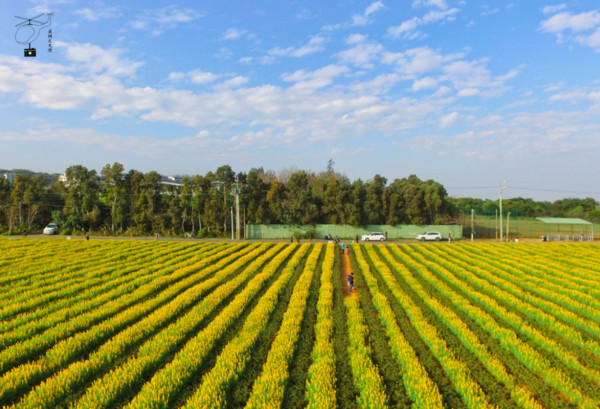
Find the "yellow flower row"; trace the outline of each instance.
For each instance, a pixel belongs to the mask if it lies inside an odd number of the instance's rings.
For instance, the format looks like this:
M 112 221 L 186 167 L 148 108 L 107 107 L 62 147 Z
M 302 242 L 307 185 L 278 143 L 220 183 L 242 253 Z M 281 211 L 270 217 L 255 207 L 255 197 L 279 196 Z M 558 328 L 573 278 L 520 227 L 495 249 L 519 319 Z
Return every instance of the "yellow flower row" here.
M 4 296 L 0 300 L 0 320 L 9 321 L 21 314 L 42 307 L 61 299 L 70 297 L 78 292 L 103 281 L 106 272 L 105 265 L 111 262 L 100 256 L 82 252 L 71 254 L 73 261 L 69 261 L 70 265 L 66 263 L 51 263 L 46 266 L 30 266 L 26 267 L 28 271 L 35 272 L 35 277 L 31 277 L 24 285 L 12 284 L 9 291 L 3 292 Z M 90 269 L 90 265 L 95 267 L 99 260 L 103 263 L 99 268 Z
M 116 300 L 111 301 L 97 310 L 92 310 L 85 314 L 79 316 L 74 319 L 63 323 L 43 333 L 28 339 L 24 342 L 18 343 L 0 352 L 0 371 L 13 367 L 17 363 L 22 361 L 30 356 L 42 352 L 52 345 L 58 342 L 65 342 L 66 338 L 78 333 L 78 331 L 86 330 L 98 322 L 121 311 L 125 308 L 140 300 L 145 298 L 153 289 L 158 288 L 160 284 L 165 284 L 171 281 L 167 276 L 160 280 L 160 282 L 154 281 L 150 284 L 139 288 L 135 291 Z M 172 267 L 168 267 L 156 272 L 154 278 L 160 277 L 167 271 L 171 271 Z M 146 274 L 154 268 L 150 266 L 137 273 L 140 274 Z M 0 388 L 0 400 L 3 392 Z
M 598 252 L 598 247 L 592 244 L 570 243 L 532 243 L 524 246 L 519 245 L 511 247 L 508 256 L 514 255 L 524 257 L 529 261 L 542 267 L 546 266 L 550 262 L 552 265 L 557 267 L 558 277 L 564 277 L 582 282 L 589 285 L 597 290 L 600 290 L 600 267 L 598 263 L 600 256 Z M 497 253 L 494 244 L 486 244 L 481 247 L 487 253 Z
M 74 283 L 69 281 L 69 273 L 65 276 L 59 275 L 60 283 L 63 290 L 58 292 L 49 287 L 43 286 L 37 290 L 42 294 L 38 296 L 28 291 L 24 296 L 29 300 L 22 302 L 12 301 L 6 305 L 5 310 L 23 308 L 19 314 L 4 322 L 1 328 L 7 330 L 16 328 L 25 323 L 30 324 L 40 317 L 46 317 L 57 310 L 68 311 L 69 306 L 73 299 L 79 299 L 83 300 L 89 298 L 88 294 L 96 289 L 93 285 L 87 285 L 86 281 L 90 279 L 98 284 L 102 284 L 102 280 L 98 280 L 95 276 L 100 276 L 107 283 L 116 278 L 124 277 L 122 270 L 128 270 L 132 273 L 140 269 L 140 261 L 144 260 L 145 251 L 124 263 L 117 256 L 115 260 L 99 263 L 92 268 L 88 267 L 85 273 L 77 277 Z M 162 256 L 151 260 L 157 264 L 165 264 L 169 259 L 169 254 L 165 252 Z M 88 255 L 86 252 L 69 253 L 67 257 L 86 260 Z M 188 249 L 184 254 L 178 256 L 178 260 L 183 260 L 191 254 L 194 254 L 192 249 Z M 36 276 L 34 281 L 44 281 L 42 277 Z M 50 293 L 53 298 L 45 298 L 44 293 Z M 60 269 L 60 261 L 56 266 Z
M 0 241 L 0 251 L 3 256 L 0 265 L 0 271 L 2 271 L 2 275 L 0 275 L 0 288 L 6 285 L 10 287 L 26 287 L 32 284 L 32 278 L 39 278 L 45 275 L 51 275 L 53 272 L 60 271 L 59 265 L 49 265 L 47 259 L 60 257 L 60 254 L 64 254 L 64 241 L 50 240 L 35 241 L 36 245 L 32 246 L 33 241 L 29 240 L 9 240 L 3 237 Z M 72 264 L 72 260 L 68 260 L 67 263 L 60 262 L 60 266 L 64 264 Z
M 297 249 L 297 245 L 286 245 L 282 243 L 277 246 L 278 252 L 247 285 L 245 289 L 235 297 L 233 301 L 226 306 L 217 317 L 202 330 L 181 349 L 171 362 L 153 376 L 151 380 L 144 385 L 139 393 L 127 407 L 131 408 L 168 407 L 174 397 L 196 372 L 214 345 L 237 317 L 243 312 L 244 308 L 260 290 L 264 284 L 277 270 L 280 265 L 286 260 L 290 253 Z M 260 268 L 256 265 L 251 266 L 255 271 Z M 261 258 L 263 263 L 267 261 L 268 257 Z
M 215 366 L 203 378 L 201 384 L 185 405 L 186 408 L 220 408 L 225 406 L 226 392 L 229 386 L 233 384 L 243 370 L 250 357 L 250 350 L 266 324 L 277 303 L 280 294 L 283 290 L 302 259 L 311 246 L 306 242 L 291 261 L 285 268 L 273 285 L 265 293 L 246 319 L 243 327 L 238 335 L 227 344 L 217 359 Z M 294 288 L 294 293 L 304 292 L 308 295 L 307 282 L 305 278 L 309 274 L 312 278 L 312 269 L 305 270 Z M 283 375 L 280 368 L 274 368 L 279 371 L 273 376 Z M 316 247 L 312 253 L 317 252 Z
M 309 409 L 333 409 L 337 407 L 336 398 L 335 353 L 332 340 L 334 324 L 333 319 L 333 269 L 335 261 L 335 251 L 337 247 L 333 244 L 327 244 L 325 253 L 320 280 L 319 299 L 317 305 L 317 323 L 315 327 L 315 342 L 312 353 L 312 363 L 309 368 L 306 386 L 306 398 Z
M 600 269 L 596 266 L 600 260 L 600 256 L 597 252 L 581 251 L 582 247 L 590 249 L 596 248 L 572 244 L 568 247 L 542 246 L 520 246 L 514 247 L 508 252 L 500 252 L 494 247 L 485 246 L 485 257 L 489 260 L 507 260 L 509 265 L 517 262 L 519 269 L 510 269 L 512 274 L 519 274 L 523 279 L 530 280 L 543 287 L 561 293 L 569 293 L 577 299 L 595 308 L 596 313 L 600 308 Z M 474 255 L 471 248 L 463 246 L 459 250 L 469 256 Z M 535 250 L 535 254 L 531 254 L 528 249 Z M 594 267 L 598 270 L 594 277 Z M 522 263 L 524 257 L 528 263 Z
M 136 357 L 132 357 L 123 365 L 116 368 L 102 378 L 97 380 L 86 392 L 84 396 L 77 402 L 76 407 L 83 408 L 94 408 L 111 407 L 116 399 L 133 384 L 139 380 L 140 374 L 145 372 L 171 352 L 194 330 L 201 321 L 217 308 L 220 302 L 232 293 L 243 283 L 254 275 L 266 258 L 272 257 L 282 249 L 277 246 L 266 252 L 268 246 L 264 245 L 228 265 L 210 279 L 201 283 L 195 290 L 195 298 L 203 297 L 202 301 L 172 324 L 157 334 L 141 346 Z M 247 267 L 233 278 L 232 274 L 241 267 Z M 205 296 L 207 291 L 211 292 Z
M 309 255 L 302 274 L 296 283 L 286 311 L 283 317 L 281 326 L 272 344 L 260 376 L 255 381 L 246 408 L 279 408 L 283 401 L 285 387 L 289 376 L 289 365 L 294 353 L 296 343 L 300 333 L 301 325 L 303 319 L 311 283 L 323 247 L 320 243 L 315 245 L 313 249 Z
M 95 287 L 87 287 L 84 282 L 81 287 L 85 289 L 73 297 L 62 293 L 59 301 L 44 306 L 28 313 L 22 314 L 10 321 L 6 321 L 0 324 L 0 328 L 4 330 L 0 336 L 0 348 L 31 338 L 45 329 L 51 328 L 73 317 L 79 317 L 84 314 L 93 312 L 110 301 L 130 292 L 131 288 L 135 288 L 152 280 L 155 276 L 139 274 L 139 264 L 147 256 L 145 251 L 141 251 L 123 265 L 122 261 L 118 267 L 115 263 L 100 266 L 98 270 L 94 270 L 94 274 L 100 274 L 105 276 L 105 282 Z M 167 254 L 163 258 L 159 258 L 154 261 L 160 263 L 167 262 Z M 97 315 L 98 321 L 102 318 Z M 188 256 L 186 252 L 183 257 Z
M 556 321 L 555 317 L 571 324 L 581 330 L 596 338 L 600 338 L 600 311 L 579 301 L 577 296 L 569 297 L 561 293 L 569 293 L 568 289 L 563 287 L 560 292 L 546 289 L 539 283 L 532 283 L 527 280 L 518 280 L 523 278 L 523 274 L 516 274 L 517 269 L 529 270 L 528 266 L 521 261 L 513 261 L 515 268 L 507 267 L 499 268 L 479 259 L 477 267 L 484 273 L 479 275 L 487 279 L 493 277 L 495 285 L 519 299 L 535 307 L 527 310 L 536 315 L 539 310 L 547 312 L 551 317 L 540 313 L 536 319 L 543 322 L 546 318 L 550 321 Z M 568 334 L 573 328 L 563 330 L 563 334 Z M 593 305 L 600 305 L 600 301 L 594 300 Z M 510 269 L 511 273 L 503 271 Z M 517 280 L 519 285 L 513 283 Z M 584 316 L 589 319 L 582 318 Z
M 431 409 L 444 407 L 441 395 L 437 386 L 430 378 L 411 345 L 406 339 L 397 323 L 396 318 L 387 298 L 379 290 L 377 281 L 373 275 L 370 268 L 363 255 L 360 246 L 354 245 L 354 254 L 360 266 L 362 273 L 373 296 L 373 302 L 380 315 L 381 320 L 385 327 L 391 350 L 402 371 L 403 382 L 408 395 L 412 402 L 414 408 Z
M 435 267 L 440 267 L 444 264 L 450 263 L 454 274 L 459 275 L 462 279 L 467 281 L 487 294 L 495 296 L 507 302 L 516 310 L 535 320 L 544 324 L 548 330 L 560 335 L 574 345 L 600 356 L 600 346 L 595 340 L 585 340 L 578 330 L 558 320 L 554 316 L 527 303 L 512 294 L 500 289 L 495 285 L 498 280 L 493 280 L 493 275 L 484 268 L 471 265 L 466 266 L 440 260 Z M 552 354 L 566 365 L 600 384 L 600 373 L 590 368 L 579 360 L 575 355 L 558 344 L 552 337 L 548 337 L 538 330 L 530 326 L 517 314 L 511 311 L 503 311 L 501 317 L 518 332 L 524 334 L 541 347 Z M 484 295 L 481 302 L 491 302 L 490 298 Z M 488 280 L 481 279 L 484 275 Z M 472 271 L 479 273 L 476 276 Z M 493 271 L 492 267 L 488 268 Z
M 498 316 L 506 318 L 506 322 L 516 326 L 520 326 L 522 330 L 541 339 L 543 335 L 536 331 L 525 323 L 515 314 L 505 309 L 489 297 L 474 290 L 470 285 L 471 281 L 457 278 L 452 272 L 437 264 L 427 262 L 413 252 L 409 251 L 412 258 L 426 267 L 417 270 L 430 283 L 449 299 L 453 302 L 456 307 L 467 314 L 529 369 L 571 400 L 584 407 L 597 407 L 592 399 L 585 395 L 565 373 L 556 368 L 528 344 L 520 339 L 515 332 L 499 325 L 493 317 L 467 300 L 431 274 L 427 269 L 432 269 L 446 280 L 459 288 L 464 292 Z M 395 247 L 391 247 L 392 251 L 400 257 L 405 264 L 411 262 Z M 544 344 L 551 345 L 553 341 L 546 339 Z M 460 269 L 455 267 L 454 272 Z
M 388 408 L 388 400 L 382 378 L 379 373 L 378 368 L 373 362 L 371 358 L 371 348 L 365 343 L 369 333 L 358 297 L 350 296 L 343 299 L 346 309 L 349 341 L 348 352 L 354 383 L 359 393 L 357 400 L 359 408 Z M 356 246 L 352 249 L 356 252 Z
M 513 399 L 520 407 L 528 409 L 541 409 L 542 407 L 535 399 L 531 391 L 517 383 L 501 361 L 489 351 L 486 345 L 482 343 L 478 336 L 461 320 L 453 310 L 443 305 L 435 298 L 430 296 L 405 266 L 397 263 L 388 248 L 380 247 L 381 254 L 389 266 L 407 282 L 412 289 L 452 331 L 459 339 L 464 346 L 476 356 L 484 367 L 500 382 L 508 388 Z M 396 278 L 387 270 L 383 270 L 382 275 L 388 286 L 394 294 L 402 291 Z M 368 253 L 373 257 L 373 252 Z
M 182 268 L 169 275 L 161 276 L 163 269 L 159 269 L 157 278 L 151 283 L 139 288 L 129 296 L 118 302 L 111 303 L 107 308 L 111 308 L 121 312 L 84 332 L 80 332 L 58 343 L 37 360 L 14 368 L 0 378 L 0 401 L 5 400 L 7 396 L 12 396 L 25 390 L 29 384 L 50 374 L 86 350 L 97 345 L 110 336 L 138 320 L 175 297 L 214 270 L 207 270 L 195 275 L 190 273 L 199 269 L 207 261 L 200 261 Z M 164 288 L 168 285 L 167 289 L 161 292 L 155 298 L 149 298 L 148 295 Z M 147 298 L 145 302 L 126 309 L 122 307 Z M 30 399 L 34 399 L 36 392 L 32 391 Z M 171 267 L 166 271 L 172 271 Z M 210 268 L 215 268 L 213 264 Z M 42 388 L 43 384 L 38 389 Z
M 481 388 L 473 379 L 467 366 L 458 358 L 440 335 L 435 327 L 429 323 L 418 306 L 414 302 L 400 287 L 397 287 L 394 295 L 406 312 L 411 322 L 415 329 L 441 365 L 449 379 L 453 382 L 454 387 L 461 397 L 464 403 L 470 408 L 494 408 Z M 376 269 L 383 275 L 392 274 L 388 266 L 380 260 L 373 257 L 372 261 Z M 372 245 L 365 245 L 365 249 L 371 253 L 373 253 Z

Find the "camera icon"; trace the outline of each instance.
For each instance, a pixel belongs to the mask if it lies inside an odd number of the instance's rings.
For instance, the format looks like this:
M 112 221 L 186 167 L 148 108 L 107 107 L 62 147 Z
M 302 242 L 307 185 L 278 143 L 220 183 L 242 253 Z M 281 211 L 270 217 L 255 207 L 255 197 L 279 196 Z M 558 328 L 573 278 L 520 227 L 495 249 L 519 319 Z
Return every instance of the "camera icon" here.
M 24 56 L 27 57 L 36 57 L 36 49 L 34 48 L 29 48 L 24 50 Z

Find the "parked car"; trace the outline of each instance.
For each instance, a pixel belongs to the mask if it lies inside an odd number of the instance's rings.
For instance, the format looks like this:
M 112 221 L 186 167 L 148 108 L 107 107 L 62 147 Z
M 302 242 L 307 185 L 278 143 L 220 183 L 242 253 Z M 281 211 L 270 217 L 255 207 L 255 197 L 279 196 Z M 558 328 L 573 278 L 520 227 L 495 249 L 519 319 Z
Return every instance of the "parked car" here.
M 361 239 L 364 241 L 385 241 L 386 239 L 384 234 L 380 232 L 372 232 L 366 235 L 363 235 Z
M 44 228 L 43 233 L 43 234 L 54 235 L 52 234 L 57 234 L 59 230 L 59 226 L 58 225 L 54 223 L 50 223 Z
M 438 241 L 442 240 L 442 234 L 439 232 L 427 232 L 417 236 L 416 238 L 421 241 Z

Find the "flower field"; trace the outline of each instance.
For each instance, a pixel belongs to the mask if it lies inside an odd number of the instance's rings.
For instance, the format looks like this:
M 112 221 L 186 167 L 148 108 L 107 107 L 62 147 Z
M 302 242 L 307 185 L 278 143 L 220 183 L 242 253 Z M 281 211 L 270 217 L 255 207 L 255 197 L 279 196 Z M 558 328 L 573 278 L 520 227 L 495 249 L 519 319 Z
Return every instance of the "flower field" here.
M 454 408 L 600 408 L 600 247 L 594 244 L 528 243 L 351 244 L 348 256 L 333 244 L 248 242 L 240 243 L 103 240 L 0 239 L 0 407 L 16 408 Z M 345 277 L 349 271 L 355 271 L 357 291 L 348 296 Z

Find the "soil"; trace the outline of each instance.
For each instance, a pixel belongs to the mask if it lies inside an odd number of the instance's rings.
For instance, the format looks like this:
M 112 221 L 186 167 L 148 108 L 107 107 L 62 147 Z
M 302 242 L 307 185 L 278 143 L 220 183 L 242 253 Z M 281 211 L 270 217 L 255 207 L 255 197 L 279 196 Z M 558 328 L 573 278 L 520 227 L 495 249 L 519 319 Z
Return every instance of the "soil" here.
M 347 277 L 352 270 L 349 256 L 345 250 L 341 257 L 341 266 L 340 277 L 342 281 L 342 286 L 344 293 L 345 297 L 351 296 L 352 297 L 358 297 L 356 286 L 356 278 L 355 281 L 355 287 L 354 291 L 350 294 L 348 292 L 348 286 Z

